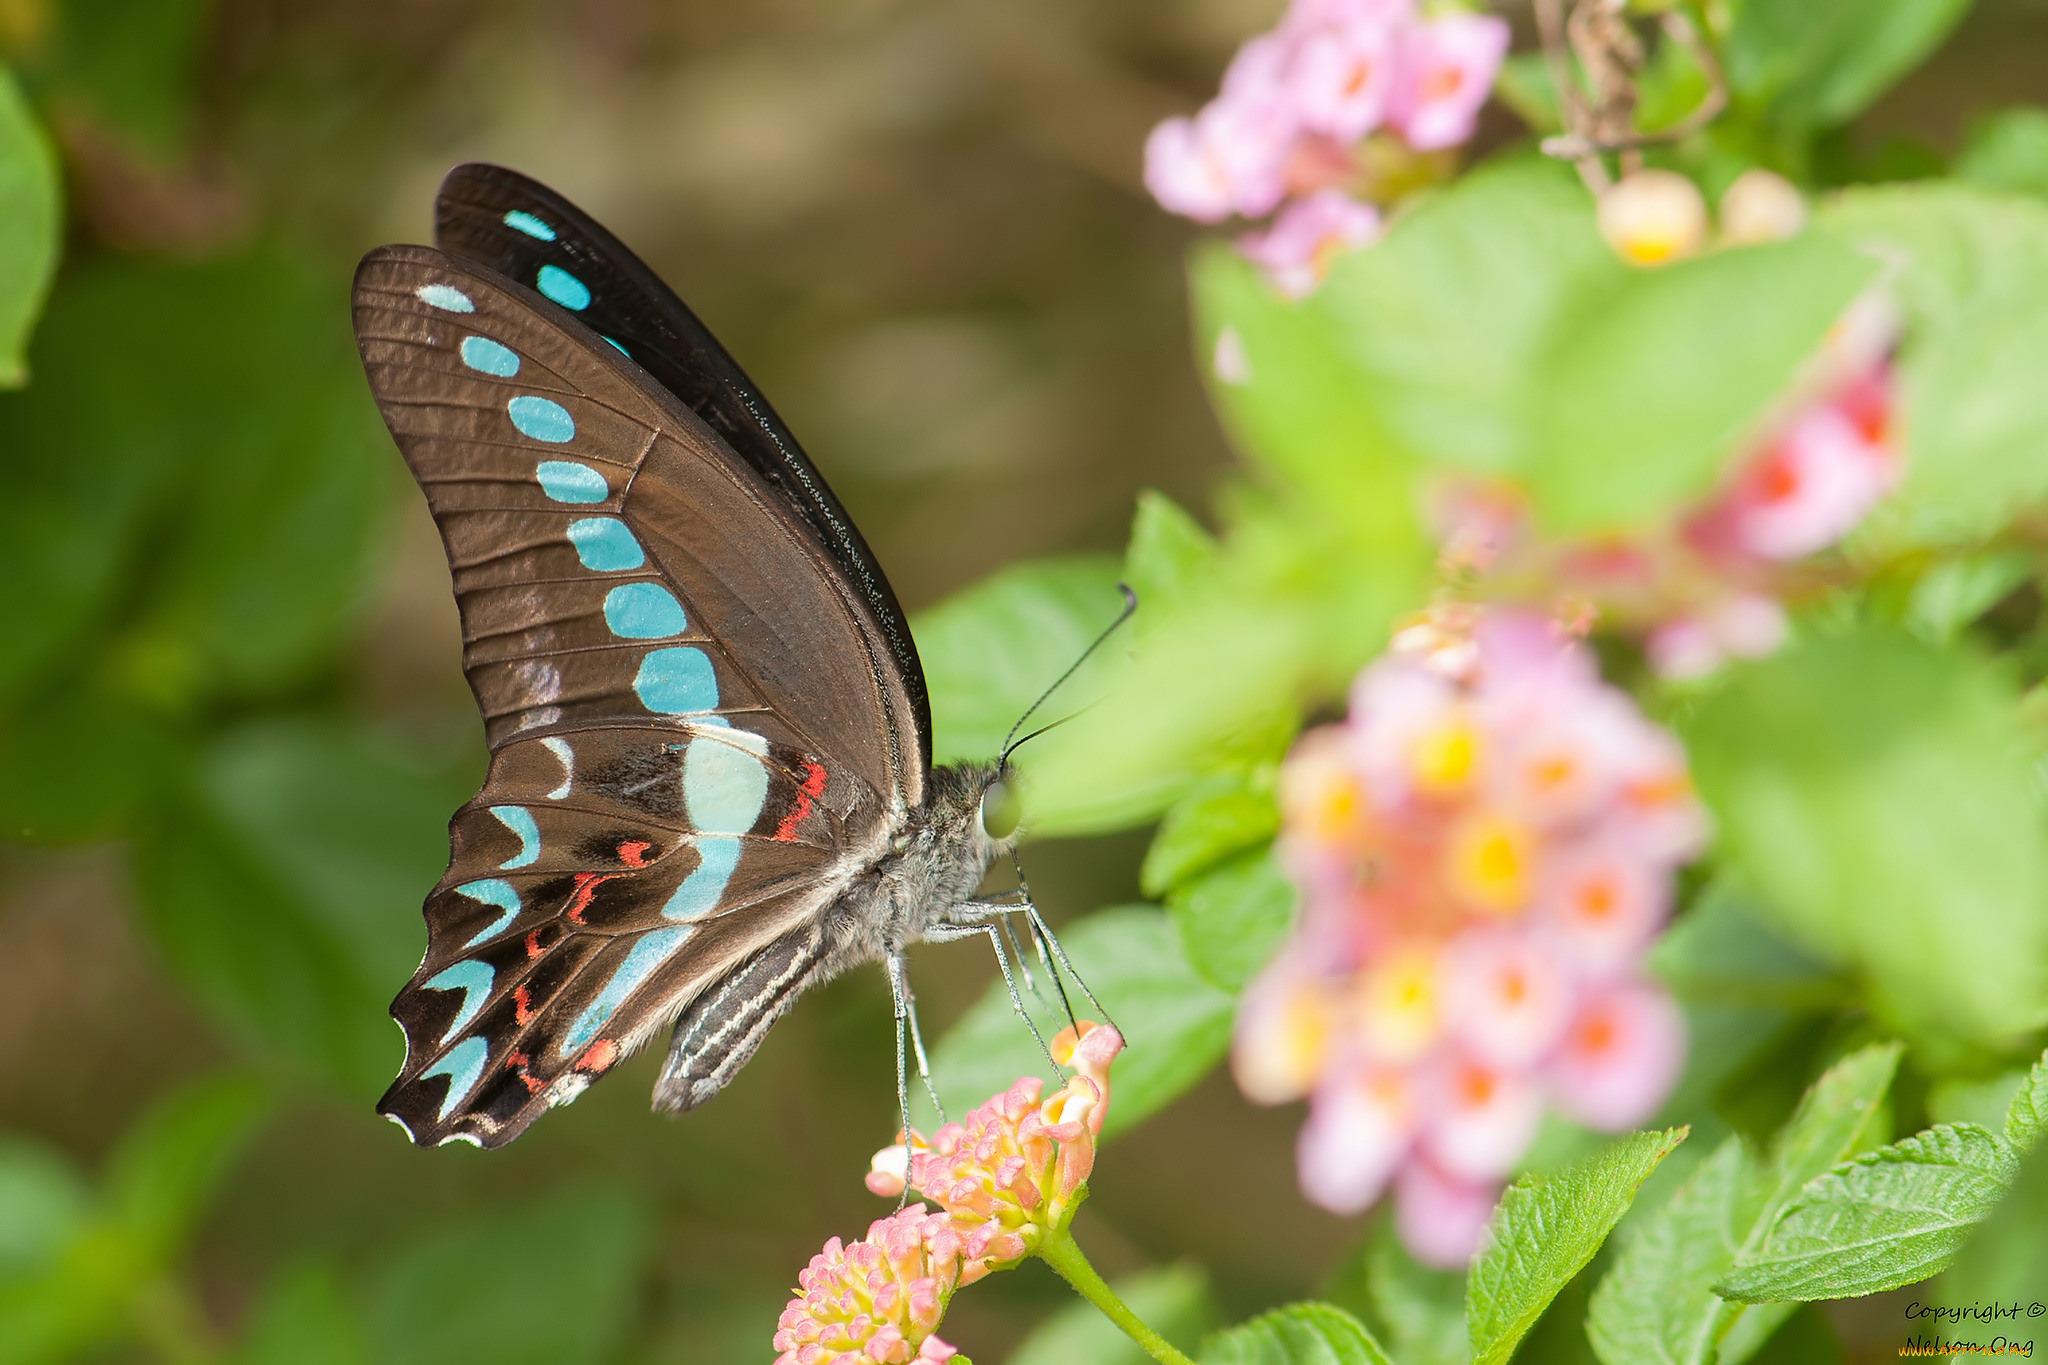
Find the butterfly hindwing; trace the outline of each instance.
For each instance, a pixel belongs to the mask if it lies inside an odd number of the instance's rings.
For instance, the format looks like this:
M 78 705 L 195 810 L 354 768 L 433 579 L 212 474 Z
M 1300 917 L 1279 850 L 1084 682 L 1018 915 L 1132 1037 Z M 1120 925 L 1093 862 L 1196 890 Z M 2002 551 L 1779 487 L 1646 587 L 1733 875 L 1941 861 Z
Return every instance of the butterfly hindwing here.
M 552 190 L 514 171 L 481 162 L 458 166 L 444 179 L 436 203 L 436 242 L 443 250 L 475 260 L 536 290 L 577 315 L 704 421 L 809 525 L 865 603 L 905 682 L 925 767 L 931 762 L 929 704 L 916 648 L 902 609 L 861 534 L 778 415 L 710 331 L 674 293 L 611 233 Z
M 406 1065 L 381 1106 L 424 1143 L 462 1136 L 495 1147 L 644 1041 L 711 983 L 815 922 L 850 877 L 879 858 L 889 816 L 920 800 L 924 773 L 915 708 L 868 606 L 807 523 L 708 427 L 548 302 L 489 270 L 424 247 L 373 251 L 356 276 L 356 329 L 373 390 L 444 536 L 463 624 L 465 669 L 484 715 L 493 764 L 483 789 L 453 820 L 451 868 L 428 902 L 429 951 L 393 1008 L 409 1039 Z

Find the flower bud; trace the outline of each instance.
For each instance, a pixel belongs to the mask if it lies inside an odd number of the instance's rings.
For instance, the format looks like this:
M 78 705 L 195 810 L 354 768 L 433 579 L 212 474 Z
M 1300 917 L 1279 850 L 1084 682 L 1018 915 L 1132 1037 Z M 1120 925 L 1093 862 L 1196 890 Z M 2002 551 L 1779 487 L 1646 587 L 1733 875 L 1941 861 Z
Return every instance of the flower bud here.
M 1617 253 L 1632 264 L 1647 266 L 1661 264 L 1692 255 L 1704 244 L 1707 231 L 1706 203 L 1696 186 L 1687 178 L 1669 170 L 1649 169 L 1636 172 L 1608 188 L 1599 199 L 1596 216 L 1600 232 Z
M 1744 173 L 1725 190 L 1718 208 L 1722 240 L 1731 245 L 1755 244 L 1791 238 L 1804 227 L 1807 215 L 1804 199 L 1790 182 L 1778 174 L 1758 168 Z

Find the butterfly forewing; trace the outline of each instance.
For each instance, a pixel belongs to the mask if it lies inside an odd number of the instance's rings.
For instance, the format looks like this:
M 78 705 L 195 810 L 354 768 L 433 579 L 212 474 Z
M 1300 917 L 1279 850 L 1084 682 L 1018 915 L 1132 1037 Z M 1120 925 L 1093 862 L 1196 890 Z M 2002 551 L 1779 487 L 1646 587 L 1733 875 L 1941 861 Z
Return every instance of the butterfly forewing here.
M 890 816 L 920 798 L 923 770 L 912 706 L 869 610 L 806 522 L 711 430 L 555 306 L 489 270 L 420 247 L 373 251 L 356 276 L 355 325 L 372 389 L 444 535 L 463 623 L 465 669 L 484 715 L 493 762 L 483 790 L 451 822 L 452 865 L 428 902 L 429 951 L 393 1008 L 409 1039 L 406 1065 L 381 1106 L 423 1143 L 463 1136 L 495 1147 L 632 1050 L 723 974 L 778 939 L 801 940 L 850 877 L 879 858 Z
M 709 425 L 809 525 L 862 600 L 893 658 L 909 703 L 900 725 L 918 738 L 920 769 L 931 762 L 929 704 L 914 641 L 894 593 L 854 524 L 780 418 L 709 330 L 669 288 L 603 227 L 542 184 L 502 167 L 473 162 L 456 168 L 444 179 L 436 204 L 436 242 L 443 250 L 475 260 L 539 291 L 600 334 Z

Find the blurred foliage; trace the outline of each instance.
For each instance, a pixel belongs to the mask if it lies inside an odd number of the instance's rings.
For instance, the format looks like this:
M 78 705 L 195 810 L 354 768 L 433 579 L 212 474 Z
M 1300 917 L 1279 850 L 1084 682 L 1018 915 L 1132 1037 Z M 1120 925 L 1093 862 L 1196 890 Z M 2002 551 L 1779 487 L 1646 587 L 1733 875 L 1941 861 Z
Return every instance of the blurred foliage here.
M 490 153 L 552 173 L 666 265 L 786 405 L 915 604 L 1027 555 L 917 615 L 942 760 L 993 757 L 1016 718 L 1117 614 L 1122 580 L 1143 607 L 1032 722 L 1066 721 L 1017 753 L 1043 867 L 1081 866 L 1068 835 L 1149 830 L 1068 882 L 1064 949 L 1127 1035 L 1110 1135 L 1165 1168 L 1188 1149 L 1253 1274 L 1207 1276 L 1180 1265 L 1166 1214 L 1095 1203 L 1131 1300 L 1167 1332 L 1212 1362 L 1717 1361 L 1829 1358 L 1835 1328 L 1795 1303 L 1944 1274 L 1949 1302 L 2024 1293 L 2047 1259 L 2038 1046 L 2047 1015 L 2040 516 L 2048 494 L 2048 112 L 1974 78 L 2013 21 L 1955 0 L 1824 0 L 1694 7 L 1722 52 L 1733 102 L 1709 129 L 1648 155 L 1716 192 L 1754 165 L 1833 193 L 1798 239 L 1631 272 L 1600 241 L 1583 187 L 1500 124 L 1472 172 L 1422 199 L 1306 301 L 1281 301 L 1226 244 L 1194 248 L 1184 337 L 1169 256 L 1184 239 L 1134 194 L 1135 151 L 1149 120 L 1196 101 L 1263 9 L 857 6 L 821 18 L 619 3 L 524 9 L 59 0 L 0 6 L 0 383 L 1 813 L 14 935 L 104 868 L 149 951 L 128 973 L 39 949 L 8 955 L 20 998 L 102 1010 L 105 1033 L 30 1020 L 0 1160 L 0 1361 L 754 1360 L 807 1249 L 877 1211 L 847 1188 L 889 1124 L 886 997 L 855 980 L 808 1001 L 715 1111 L 657 1130 L 622 1078 L 497 1158 L 411 1153 L 367 1113 L 400 1053 L 383 1007 L 420 952 L 419 899 L 443 865 L 445 821 L 481 773 L 438 562 L 364 391 L 345 321 L 349 258 L 386 235 L 422 236 L 432 173 L 459 154 Z M 1248 1137 L 1202 1083 L 1226 1053 L 1236 998 L 1289 928 L 1293 896 L 1272 855 L 1277 761 L 1435 581 L 1421 488 L 1443 470 L 1516 478 L 1553 529 L 1640 526 L 1701 495 L 1856 292 L 1876 277 L 1903 304 L 1907 482 L 1855 540 L 1850 573 L 1801 612 L 1788 651 L 1690 689 L 1643 690 L 1684 736 L 1721 837 L 1657 963 L 1687 1009 L 1694 1051 L 1658 1132 L 1602 1147 L 1572 1132 L 1511 1193 L 1496 1245 L 1467 1278 L 1415 1266 L 1380 1221 L 1307 1304 L 1337 1241 L 1243 1172 L 1286 1163 L 1291 1119 Z M 940 1093 L 965 1103 L 1045 1065 L 1000 980 L 959 966 L 930 984 Z M 979 1286 L 955 1307 L 976 1358 L 1118 1365 L 1130 1346 L 1013 1276 Z M 1674 123 L 1701 98 L 1705 74 L 1666 44 L 1643 74 L 1644 125 Z M 1907 96 L 1943 68 L 1971 119 L 1951 165 Z M 1502 94 L 1540 130 L 1555 100 L 1540 64 L 1517 61 Z M 1034 954 L 1016 983 L 1045 1035 L 1065 1016 Z M 1238 466 L 1210 490 L 1217 443 L 1187 378 L 1189 351 Z M 1870 1250 L 1853 1264 L 1827 1254 L 1850 1225 Z

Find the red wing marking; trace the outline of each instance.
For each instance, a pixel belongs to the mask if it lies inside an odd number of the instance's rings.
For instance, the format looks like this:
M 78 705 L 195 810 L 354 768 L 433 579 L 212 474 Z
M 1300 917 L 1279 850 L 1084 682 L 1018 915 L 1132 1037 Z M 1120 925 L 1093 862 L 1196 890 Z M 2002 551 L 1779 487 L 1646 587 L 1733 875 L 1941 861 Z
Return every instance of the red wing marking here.
M 589 905 L 598 886 L 618 875 L 592 872 L 575 873 L 575 889 L 565 917 L 572 923 L 583 925 L 582 915 Z
M 544 1087 L 544 1082 L 532 1076 L 527 1069 L 531 1059 L 527 1054 L 513 1049 L 504 1060 L 506 1068 L 515 1072 L 530 1093 L 536 1093 Z
M 527 955 L 531 961 L 541 957 L 544 950 L 539 941 L 539 932 L 536 928 L 527 935 L 525 944 Z
M 618 1053 L 617 1045 L 610 1039 L 600 1039 L 589 1046 L 574 1064 L 577 1069 L 594 1073 L 600 1073 L 609 1067 L 616 1060 Z
M 518 1025 L 524 1026 L 531 1022 L 532 1014 L 528 986 L 522 983 L 514 990 L 515 1018 Z
M 827 775 L 823 765 L 806 761 L 805 766 L 807 772 L 794 803 L 780 821 L 772 837 L 776 841 L 791 841 L 797 828 L 810 811 L 813 800 L 823 793 Z
M 646 866 L 644 859 L 647 850 L 652 847 L 651 843 L 645 841 L 630 840 L 619 843 L 618 854 L 621 863 L 630 868 L 639 869 Z

